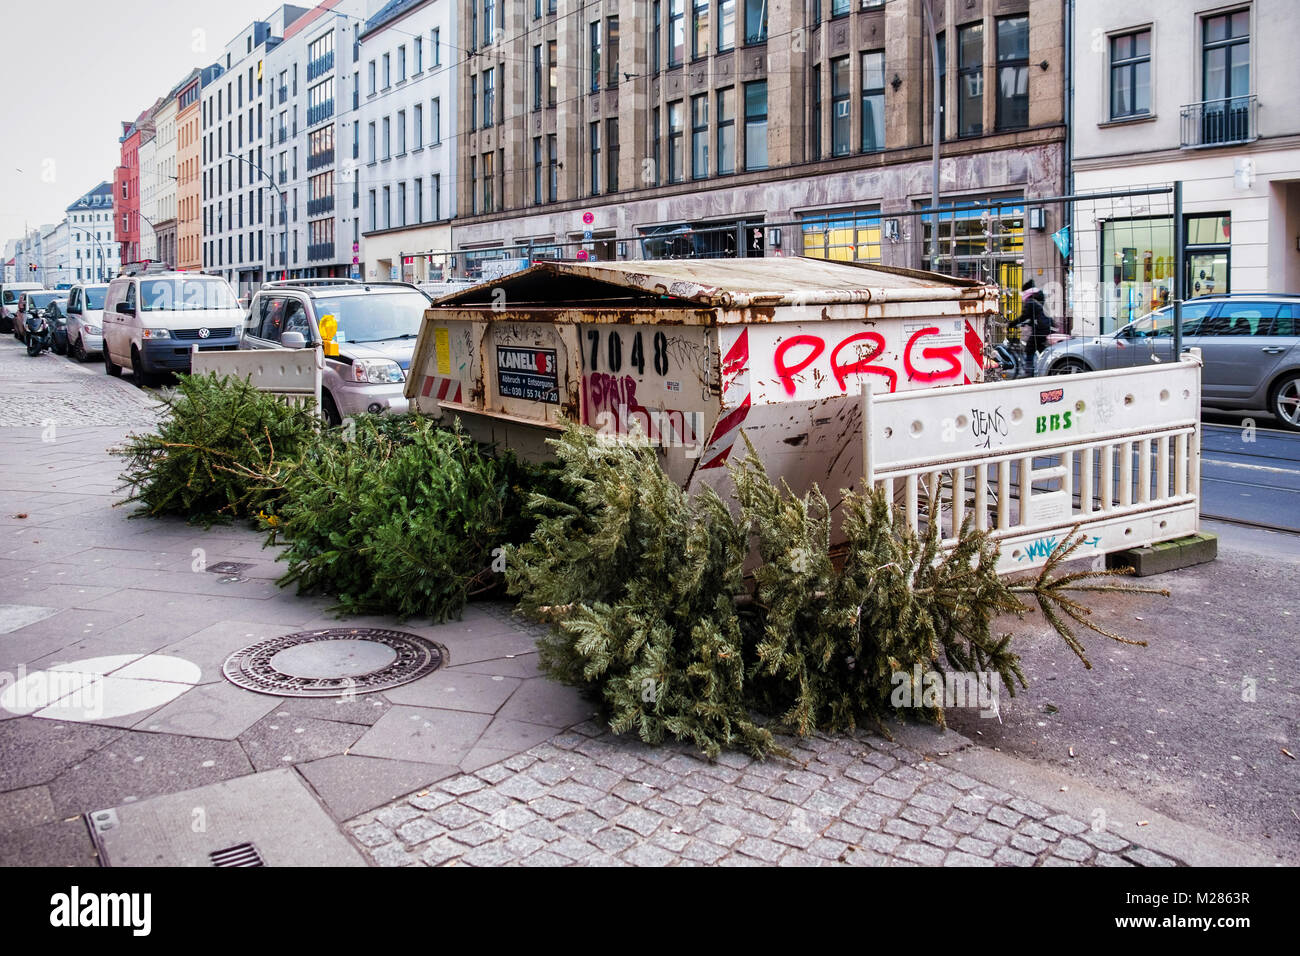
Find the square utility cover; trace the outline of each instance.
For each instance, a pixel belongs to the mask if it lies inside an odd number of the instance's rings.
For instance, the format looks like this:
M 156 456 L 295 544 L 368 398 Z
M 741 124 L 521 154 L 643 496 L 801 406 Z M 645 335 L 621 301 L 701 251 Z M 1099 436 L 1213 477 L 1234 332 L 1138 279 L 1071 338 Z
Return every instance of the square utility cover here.
M 104 866 L 215 866 L 209 854 L 246 843 L 254 844 L 266 866 L 366 866 L 366 862 L 318 803 L 295 772 L 286 768 L 255 774 L 86 814 Z

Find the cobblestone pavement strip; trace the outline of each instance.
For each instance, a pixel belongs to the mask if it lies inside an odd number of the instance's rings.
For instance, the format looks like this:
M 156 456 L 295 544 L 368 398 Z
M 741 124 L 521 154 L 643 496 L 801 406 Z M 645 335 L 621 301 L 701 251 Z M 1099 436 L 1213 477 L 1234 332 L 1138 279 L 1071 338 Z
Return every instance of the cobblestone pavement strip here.
M 652 747 L 614 736 L 595 722 L 586 722 L 527 751 L 472 774 L 461 774 L 347 822 L 348 830 L 377 865 L 713 865 L 1178 866 L 1180 861 L 969 777 L 897 743 L 864 734 L 783 741 L 792 757 L 762 762 L 729 752 L 712 764 L 681 746 Z

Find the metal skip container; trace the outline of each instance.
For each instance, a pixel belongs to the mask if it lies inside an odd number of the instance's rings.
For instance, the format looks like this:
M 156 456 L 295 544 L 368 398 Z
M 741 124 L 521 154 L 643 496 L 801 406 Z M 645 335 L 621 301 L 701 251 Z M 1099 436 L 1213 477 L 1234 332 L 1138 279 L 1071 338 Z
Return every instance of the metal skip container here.
M 863 463 L 860 391 L 867 380 L 877 394 L 981 382 L 985 321 L 999 309 L 996 286 L 912 270 L 801 258 L 544 263 L 437 299 L 425 314 L 405 389 L 413 411 L 441 418 L 458 417 L 471 436 L 535 459 L 550 454 L 545 442 L 572 420 L 611 436 L 643 435 L 658 447 L 664 470 L 688 491 L 711 485 L 728 497 L 727 461 L 744 434 L 753 442 L 771 477 L 801 494 L 817 484 L 834 505 L 842 489 L 861 486 Z

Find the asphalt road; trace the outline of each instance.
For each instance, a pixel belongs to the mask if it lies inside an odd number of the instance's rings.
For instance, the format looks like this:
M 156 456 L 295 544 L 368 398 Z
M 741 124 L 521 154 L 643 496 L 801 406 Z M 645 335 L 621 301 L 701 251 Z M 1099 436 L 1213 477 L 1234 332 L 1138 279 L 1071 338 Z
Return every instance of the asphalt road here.
M 1300 533 L 1300 433 L 1267 427 L 1268 419 L 1207 412 L 1203 426 L 1201 488 L 1203 517 L 1291 532 Z

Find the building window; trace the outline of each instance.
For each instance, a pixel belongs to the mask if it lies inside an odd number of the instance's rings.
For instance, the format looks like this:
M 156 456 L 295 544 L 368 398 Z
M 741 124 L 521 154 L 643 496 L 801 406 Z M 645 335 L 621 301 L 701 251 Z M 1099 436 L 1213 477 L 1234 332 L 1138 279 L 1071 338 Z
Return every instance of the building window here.
M 767 129 L 767 81 L 748 82 L 744 86 L 745 110 L 745 170 L 759 170 L 768 168 Z
M 767 41 L 768 21 L 768 0 L 745 0 L 745 41 L 747 45 L 762 43 Z
M 831 0 L 831 17 L 835 18 L 848 15 L 850 11 L 850 0 Z
M 802 217 L 800 223 L 803 240 L 802 256 L 813 258 L 847 261 L 881 262 L 881 225 L 879 212 L 874 210 L 854 210 Z
M 543 150 L 541 137 L 534 137 L 533 142 L 533 166 L 534 204 L 539 205 L 543 203 Z M 540 0 L 538 0 L 536 10 L 540 17 Z
M 832 155 L 837 157 L 850 154 L 851 148 L 851 119 L 850 58 L 846 56 L 830 60 L 832 108 L 831 128 L 832 140 Z
M 397 112 L 397 137 L 398 155 L 404 155 L 406 152 L 406 112 L 404 110 Z
M 435 97 L 431 102 L 431 143 L 436 146 L 441 144 L 440 99 Z
M 368 91 L 370 95 L 374 95 L 377 91 L 377 82 L 376 61 L 372 60 L 368 64 L 368 78 L 369 84 Z M 284 102 L 283 97 L 280 102 Z
M 653 166 L 653 185 L 658 186 L 662 182 L 661 151 L 661 107 L 655 106 L 652 112 L 652 144 L 653 154 L 652 158 Z
M 382 158 L 388 161 L 391 157 L 391 121 L 389 117 L 382 118 L 382 141 L 383 151 Z
M 470 130 L 474 130 L 477 124 L 479 104 L 478 95 L 478 78 L 475 74 L 470 76 L 470 97 L 469 126 Z
M 1005 17 L 997 21 L 997 47 L 998 81 L 996 119 L 996 129 L 1015 129 L 1027 127 L 1029 122 L 1028 111 L 1029 43 L 1028 16 Z
M 542 69 L 542 45 L 534 45 L 533 52 L 533 110 L 540 110 L 542 103 L 542 80 L 543 74 Z
M 708 115 L 708 94 L 703 94 L 691 97 L 692 141 L 692 178 L 697 179 L 708 178 L 708 152 L 709 138 Z
M 402 182 L 398 184 L 398 224 L 401 226 L 407 226 L 406 194 L 406 184 Z
M 683 62 L 685 37 L 684 30 L 684 6 L 685 0 L 669 0 L 669 52 L 668 63 L 669 67 L 678 66 Z
M 369 163 L 373 164 L 377 161 L 376 144 L 376 124 L 372 122 L 368 124 L 368 159 Z M 281 166 L 283 167 L 284 163 L 282 154 Z
M 1110 37 L 1110 116 L 1112 120 L 1149 114 L 1151 105 L 1150 66 L 1150 30 Z
M 946 79 L 947 75 L 946 66 L 946 34 L 941 32 L 937 34 L 938 62 L 939 124 L 939 131 L 940 141 L 946 140 L 947 135 L 946 90 L 947 84 Z
M 1223 116 L 1227 110 L 1240 110 L 1247 105 L 1245 99 L 1250 93 L 1250 73 L 1249 10 L 1240 10 L 1231 13 L 1205 18 L 1203 22 L 1202 83 L 1202 98 L 1206 105 L 1207 118 L 1212 110 Z M 1222 142 L 1242 137 L 1206 136 L 1202 142 Z
M 619 142 L 618 118 L 608 118 L 606 122 L 606 189 L 608 193 L 618 192 Z
M 432 51 L 432 55 L 433 65 L 436 67 L 441 65 L 440 50 L 440 28 L 434 28 L 431 33 Z
M 383 75 L 383 89 L 388 89 L 391 85 L 391 61 L 390 54 L 386 53 L 382 55 Z
M 619 38 L 619 20 L 616 16 L 606 18 L 605 44 L 606 84 L 609 89 L 618 86 L 620 75 Z
M 653 73 L 659 73 L 661 69 L 662 27 L 661 28 L 662 8 L 661 0 L 654 0 L 652 7 L 652 35 L 651 68 Z
M 589 141 L 590 163 L 589 173 L 590 179 L 590 195 L 599 195 L 600 163 L 600 122 L 589 123 Z
M 812 101 L 810 114 L 811 118 L 810 157 L 814 161 L 822 159 L 822 72 L 819 64 L 812 67 Z
M 884 90 L 884 51 L 861 53 L 861 149 L 865 154 L 885 149 Z
M 683 155 L 683 140 L 684 136 L 683 117 L 683 101 L 668 104 L 668 183 L 675 183 L 681 182 L 684 176 Z
M 736 152 L 735 125 L 735 88 L 726 88 L 717 91 L 716 117 L 717 131 L 717 145 L 715 161 L 717 174 L 721 175 L 734 173 Z
M 415 104 L 413 108 L 413 135 L 414 149 L 418 150 L 423 147 L 423 109 L 422 104 Z
M 424 223 L 423 212 L 423 179 L 417 178 L 412 181 L 414 189 L 413 204 L 416 223 Z
M 423 72 L 423 37 L 415 37 L 413 41 L 415 58 L 415 74 Z M 417 190 L 421 187 L 417 183 Z
M 548 92 L 547 106 L 552 107 L 557 105 L 558 85 L 557 41 L 551 39 L 547 44 Z
M 590 79 L 590 91 L 594 92 L 599 90 L 600 86 L 601 31 L 601 26 L 599 20 L 589 23 L 589 57 Z
M 478 212 L 478 173 L 477 156 L 470 156 L 470 214 L 475 216 Z
M 488 128 L 494 125 L 494 104 L 495 82 L 495 71 L 490 68 L 483 72 L 483 127 Z
M 399 82 L 403 82 L 407 79 L 406 70 L 406 48 L 404 44 L 398 48 Z
M 983 23 L 976 23 L 958 28 L 958 82 L 959 86 L 958 119 L 958 136 L 981 135 L 983 128 L 982 120 L 983 102 Z
M 390 228 L 392 223 L 391 212 L 391 187 L 384 186 L 382 191 L 383 193 L 383 220 L 385 229 Z
M 692 58 L 699 58 L 707 56 L 709 47 L 709 0 L 692 0 Z
M 548 181 L 548 201 L 554 203 L 558 198 L 558 142 L 556 134 L 548 134 L 547 139 L 548 165 L 549 176 Z
M 441 203 L 440 174 L 436 174 L 431 177 L 431 217 L 433 221 L 439 221 L 441 218 Z

